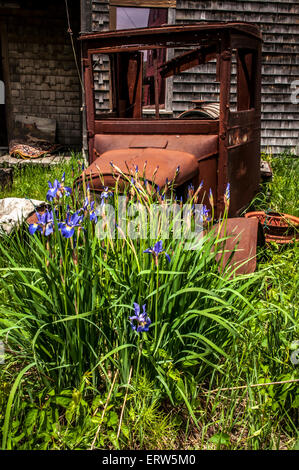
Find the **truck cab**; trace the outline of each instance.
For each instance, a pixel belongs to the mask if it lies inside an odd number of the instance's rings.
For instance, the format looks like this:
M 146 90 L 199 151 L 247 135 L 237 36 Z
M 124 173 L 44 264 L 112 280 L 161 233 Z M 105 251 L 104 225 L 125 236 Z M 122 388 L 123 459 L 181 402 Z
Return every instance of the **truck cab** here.
M 179 168 L 175 182 L 177 190 L 182 192 L 191 182 L 195 188 L 202 182 L 205 193 L 205 203 L 209 205 L 208 196 L 210 188 L 214 196 L 214 210 L 217 217 L 224 211 L 224 195 L 227 184 L 230 183 L 230 217 L 237 216 L 258 191 L 260 179 L 260 131 L 261 109 L 260 97 L 261 79 L 261 33 L 255 25 L 240 22 L 236 23 L 204 23 L 188 25 L 174 25 L 86 34 L 81 35 L 86 115 L 86 132 L 90 165 L 84 172 L 92 181 L 93 191 L 102 191 L 104 186 L 109 186 L 112 190 L 115 183 L 111 166 L 111 161 L 125 174 L 133 167 L 146 168 L 144 177 L 150 182 L 155 178 L 154 184 L 163 187 L 166 181 L 171 181 Z M 196 83 L 201 81 L 201 67 L 211 67 L 211 81 L 205 85 L 214 92 L 211 101 L 203 100 L 197 90 Z M 181 96 L 180 108 L 171 108 L 174 92 L 173 87 L 174 79 Z M 192 77 L 192 93 L 186 84 Z

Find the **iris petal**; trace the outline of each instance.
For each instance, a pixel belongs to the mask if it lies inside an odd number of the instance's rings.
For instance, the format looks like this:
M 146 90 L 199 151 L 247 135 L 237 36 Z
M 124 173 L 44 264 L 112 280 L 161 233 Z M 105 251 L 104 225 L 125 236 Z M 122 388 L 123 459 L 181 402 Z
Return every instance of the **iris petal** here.
M 72 192 L 72 189 L 71 188 L 66 186 L 65 188 L 64 186 L 64 192 L 66 196 L 70 196 Z
M 53 234 L 53 224 L 51 223 L 49 224 L 47 224 L 45 230 L 45 236 L 49 236 L 52 232 Z
M 166 253 L 165 252 L 166 259 L 167 257 L 168 262 L 172 261 L 171 260 L 170 256 Z
M 65 224 L 61 229 L 61 234 L 62 234 L 64 238 L 71 238 L 73 236 L 74 232 L 74 227 L 69 226 Z
M 29 227 L 29 232 L 32 236 L 35 233 L 39 226 L 37 223 L 32 223 L 34 224 L 30 224 Z

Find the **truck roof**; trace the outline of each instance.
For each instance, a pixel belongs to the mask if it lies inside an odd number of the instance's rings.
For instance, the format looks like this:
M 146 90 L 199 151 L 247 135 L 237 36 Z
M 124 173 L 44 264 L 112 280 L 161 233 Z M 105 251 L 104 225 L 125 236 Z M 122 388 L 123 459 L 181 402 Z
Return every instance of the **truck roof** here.
M 138 42 L 138 38 L 144 40 L 149 40 L 153 39 L 157 36 L 161 39 L 173 41 L 175 36 L 177 38 L 181 35 L 185 35 L 189 33 L 209 35 L 209 34 L 214 35 L 225 31 L 226 30 L 232 33 L 236 33 L 254 38 L 261 39 L 262 37 L 259 27 L 251 23 L 245 22 L 202 22 L 202 23 L 178 25 L 165 25 L 154 27 L 139 28 L 90 33 L 84 33 L 80 35 L 79 40 L 85 41 L 89 41 L 97 39 L 101 40 L 102 39 L 110 40 L 115 44 L 118 40 L 122 40 L 125 38 L 131 44 L 135 37 Z

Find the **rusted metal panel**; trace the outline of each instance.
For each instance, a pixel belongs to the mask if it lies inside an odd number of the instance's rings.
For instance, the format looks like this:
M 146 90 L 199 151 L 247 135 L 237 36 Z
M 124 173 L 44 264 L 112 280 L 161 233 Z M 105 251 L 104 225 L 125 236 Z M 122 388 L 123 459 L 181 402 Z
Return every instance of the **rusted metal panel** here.
M 257 129 L 252 127 L 236 127 L 236 128 L 228 130 L 228 147 L 231 148 L 245 144 L 254 141 L 256 137 L 256 133 Z
M 231 268 L 232 276 L 239 274 L 248 274 L 254 272 L 256 268 L 256 251 L 257 245 L 264 245 L 264 239 L 261 226 L 256 218 L 249 219 L 243 218 L 228 218 L 225 226 L 220 227 L 217 224 L 214 229 L 215 233 L 219 233 L 219 238 L 225 239 L 222 243 L 224 250 L 217 255 L 217 259 L 219 263 L 219 268 L 221 272 L 228 263 Z
M 235 215 L 245 208 L 259 190 L 260 176 L 260 159 L 255 157 L 259 154 L 259 142 L 256 140 L 242 145 L 236 146 L 228 150 L 228 178 L 230 182 L 231 192 L 230 207 L 229 212 L 231 215 Z
M 198 162 L 208 157 L 217 155 L 218 151 L 218 135 L 153 135 L 115 134 L 96 134 L 94 142 L 94 147 L 97 153 L 101 155 L 106 152 L 112 150 L 131 148 L 164 148 L 168 150 L 184 151 L 194 155 Z
M 158 135 L 153 135 L 149 136 L 145 135 L 137 135 L 132 138 L 132 140 L 130 136 L 129 137 L 130 140 L 128 144 L 128 148 L 166 148 L 168 144 L 168 140 L 166 136 Z M 124 147 L 123 143 L 121 144 L 119 143 L 118 145 L 122 145 L 122 147 Z M 121 141 L 123 136 L 120 136 Z M 113 141 L 115 140 L 114 138 Z
M 157 122 L 155 121 L 147 121 L 135 120 L 131 122 L 117 119 L 113 120 L 107 120 L 95 121 L 95 133 L 99 134 L 102 133 L 117 133 L 152 134 L 213 134 L 218 133 L 219 123 L 216 121 L 183 121 L 165 120 Z
M 248 125 L 252 125 L 258 122 L 260 118 L 260 112 L 255 109 L 251 109 L 247 110 L 234 112 L 230 112 L 229 117 L 229 128 L 240 127 Z

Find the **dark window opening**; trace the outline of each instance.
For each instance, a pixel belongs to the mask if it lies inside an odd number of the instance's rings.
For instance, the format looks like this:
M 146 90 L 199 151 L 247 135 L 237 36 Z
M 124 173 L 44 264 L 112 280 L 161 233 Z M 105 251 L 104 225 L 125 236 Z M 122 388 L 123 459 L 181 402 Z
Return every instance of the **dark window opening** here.
M 251 109 L 255 107 L 255 81 L 256 59 L 256 52 L 243 49 L 239 49 L 237 56 L 237 107 L 239 111 L 243 110 L 247 110 Z
M 94 73 L 95 105 L 97 119 L 116 118 L 151 119 L 155 116 L 158 119 L 219 119 L 219 95 L 220 89 L 219 82 L 211 83 L 212 78 L 218 79 L 216 62 L 218 55 L 218 47 L 216 43 L 199 47 L 195 45 L 193 50 L 176 49 L 176 55 L 167 61 L 167 48 L 154 47 L 146 50 L 138 50 L 134 46 L 123 52 L 113 52 L 109 54 L 93 54 L 92 60 Z M 175 110 L 165 112 L 162 104 L 165 98 L 165 88 L 161 87 L 162 80 L 168 88 L 168 80 L 175 79 L 177 98 Z M 201 93 L 205 82 L 209 93 L 208 98 Z M 208 76 L 209 83 L 206 82 Z
M 125 29 L 152 27 L 160 26 L 168 22 L 168 8 L 148 8 L 142 7 L 138 8 L 132 7 L 111 7 L 110 24 L 110 29 L 114 29 L 118 30 Z M 143 107 L 152 108 L 155 104 L 155 91 L 154 68 L 154 63 L 156 59 L 158 67 L 166 61 L 166 49 L 159 49 L 156 55 L 154 51 L 145 51 L 143 57 L 143 73 L 144 77 L 143 84 Z M 165 108 L 165 80 L 158 74 L 158 88 L 159 104 L 161 108 Z

